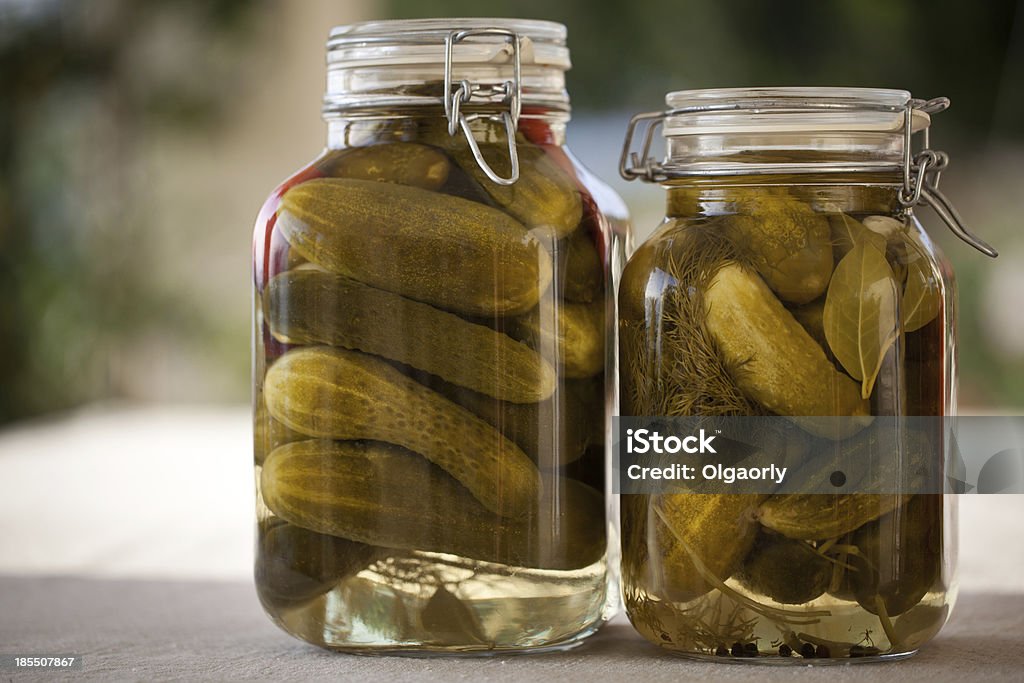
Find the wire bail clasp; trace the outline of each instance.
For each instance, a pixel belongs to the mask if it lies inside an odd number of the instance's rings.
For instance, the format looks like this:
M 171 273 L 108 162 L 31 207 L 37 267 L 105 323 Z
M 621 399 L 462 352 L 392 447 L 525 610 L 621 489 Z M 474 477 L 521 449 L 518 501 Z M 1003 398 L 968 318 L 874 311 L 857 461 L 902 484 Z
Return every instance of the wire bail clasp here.
M 521 36 L 514 31 L 498 28 L 453 30 L 447 35 L 445 43 L 444 96 L 445 113 L 448 123 L 448 135 L 453 136 L 461 129 L 479 167 L 492 182 L 506 186 L 514 184 L 519 179 L 520 169 L 515 135 L 521 111 Z M 511 45 L 513 64 L 513 80 L 504 82 L 499 88 L 481 86 L 464 79 L 453 88 L 453 49 L 455 44 L 469 37 L 482 35 L 503 36 Z M 470 122 L 479 119 L 487 119 L 503 122 L 506 131 L 511 174 L 507 177 L 499 176 L 484 158 L 470 127 Z M 499 114 L 473 113 L 467 115 L 461 112 L 461 106 L 469 102 L 476 93 L 486 96 L 502 94 L 510 109 Z
M 654 182 L 658 182 L 666 179 L 660 163 L 649 154 L 655 131 L 662 126 L 667 115 L 665 111 L 638 113 L 630 119 L 627 130 L 620 158 L 619 170 L 620 174 L 625 180 L 630 181 L 641 178 Z M 634 137 L 638 128 L 643 128 L 643 142 L 640 154 L 631 151 Z
M 944 152 L 930 149 L 929 127 L 923 129 L 923 148 L 915 155 L 912 150 L 913 136 L 912 117 L 915 109 L 930 115 L 946 110 L 950 104 L 949 98 L 942 97 L 929 100 L 909 100 L 904 111 L 903 186 L 899 193 L 899 201 L 904 208 L 909 209 L 919 204 L 930 206 L 956 236 L 985 255 L 995 258 L 999 254 L 992 246 L 968 230 L 964 221 L 950 201 L 938 188 L 941 174 L 949 165 L 949 156 Z

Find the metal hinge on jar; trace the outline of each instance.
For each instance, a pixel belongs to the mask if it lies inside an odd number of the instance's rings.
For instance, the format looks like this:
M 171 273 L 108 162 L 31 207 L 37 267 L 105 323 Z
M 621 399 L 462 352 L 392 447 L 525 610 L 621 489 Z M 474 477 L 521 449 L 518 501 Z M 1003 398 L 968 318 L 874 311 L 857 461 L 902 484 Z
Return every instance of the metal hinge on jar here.
M 957 237 L 987 256 L 995 257 L 999 254 L 992 246 L 968 230 L 964 221 L 950 201 L 938 188 L 941 173 L 949 166 L 949 156 L 944 152 L 931 149 L 928 126 L 923 129 L 923 149 L 913 154 L 913 111 L 918 110 L 929 115 L 945 110 L 950 104 L 949 98 L 941 97 L 929 100 L 911 99 L 906 103 L 903 113 L 903 160 L 900 166 L 904 182 L 899 194 L 899 201 L 908 214 L 918 203 L 930 206 Z M 768 171 L 748 168 L 726 172 L 718 169 L 688 171 L 677 167 L 669 168 L 649 154 L 655 131 L 671 116 L 681 110 L 638 113 L 630 119 L 620 159 L 620 175 L 629 182 L 638 178 L 651 182 L 663 182 L 671 178 L 698 175 L 777 173 L 794 173 L 807 172 L 799 164 L 777 165 Z M 876 168 L 861 166 L 847 166 L 840 163 L 825 169 L 820 165 L 815 166 L 814 171 L 846 172 L 880 170 L 892 170 L 892 166 L 881 165 Z M 803 102 L 802 107 L 809 109 L 835 110 L 847 107 L 832 102 L 825 107 Z M 631 151 L 638 127 L 644 129 L 640 153 Z M 705 111 L 735 109 L 730 105 L 721 106 L 707 105 L 700 108 Z M 848 108 L 865 107 L 862 103 Z
M 923 130 L 923 149 L 915 155 L 912 151 L 913 134 L 911 122 L 913 109 L 918 109 L 930 115 L 943 111 L 949 107 L 950 101 L 946 96 L 929 100 L 911 100 L 907 103 L 904 115 L 904 159 L 902 164 L 904 185 L 899 195 L 900 204 L 908 210 L 921 203 L 931 207 L 956 236 L 985 255 L 995 258 L 999 254 L 991 245 L 969 231 L 960 215 L 949 200 L 938 188 L 941 173 L 949 166 L 949 156 L 944 151 L 931 150 L 929 128 Z
M 514 31 L 498 28 L 481 28 L 451 31 L 445 40 L 444 103 L 449 135 L 455 135 L 460 127 L 480 168 L 491 181 L 500 185 L 513 185 L 519 178 L 519 163 L 516 141 L 516 131 L 521 110 L 521 36 Z M 513 67 L 513 80 L 504 82 L 501 86 L 482 86 L 463 79 L 453 89 L 453 49 L 455 44 L 469 37 L 479 35 L 502 36 L 511 44 Z M 510 171 L 508 178 L 498 175 L 484 158 L 470 127 L 470 121 L 485 119 L 503 122 L 507 134 Z M 474 95 L 481 95 L 489 98 L 499 94 L 504 96 L 503 103 L 508 103 L 509 109 L 498 114 L 484 113 L 463 114 L 460 106 L 469 102 Z

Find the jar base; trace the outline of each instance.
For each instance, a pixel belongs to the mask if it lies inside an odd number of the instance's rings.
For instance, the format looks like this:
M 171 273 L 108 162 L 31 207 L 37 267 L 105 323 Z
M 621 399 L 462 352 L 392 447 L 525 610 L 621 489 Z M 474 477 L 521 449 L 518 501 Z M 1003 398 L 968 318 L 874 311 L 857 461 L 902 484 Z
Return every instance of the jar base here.
M 474 646 L 464 647 L 441 647 L 428 645 L 386 646 L 334 646 L 327 644 L 310 644 L 336 653 L 372 657 L 379 656 L 417 658 L 478 658 L 539 655 L 568 651 L 580 646 L 587 639 L 598 632 L 608 622 L 607 618 L 602 618 L 568 638 L 557 642 L 535 646 L 499 647 Z
M 907 659 L 917 654 L 918 650 L 904 652 L 857 657 L 838 657 L 806 658 L 796 655 L 785 657 L 777 655 L 764 654 L 753 657 L 726 657 L 709 654 L 672 651 L 666 648 L 661 648 L 666 652 L 680 658 L 684 659 L 730 665 L 803 666 L 809 667 L 892 662 Z
M 333 651 L 372 655 L 481 656 L 536 652 L 541 653 L 569 649 L 597 631 L 609 616 L 608 597 L 604 587 L 606 565 L 603 561 L 576 571 L 559 571 L 520 569 L 514 570 L 463 558 L 422 553 L 405 557 L 395 556 L 337 584 L 333 589 L 308 602 L 293 606 L 278 605 L 261 594 L 265 611 L 282 630 L 303 641 Z M 424 576 L 441 585 L 459 586 L 439 594 L 449 603 L 437 606 L 438 590 L 426 595 L 422 581 Z M 497 584 L 501 591 L 484 592 Z

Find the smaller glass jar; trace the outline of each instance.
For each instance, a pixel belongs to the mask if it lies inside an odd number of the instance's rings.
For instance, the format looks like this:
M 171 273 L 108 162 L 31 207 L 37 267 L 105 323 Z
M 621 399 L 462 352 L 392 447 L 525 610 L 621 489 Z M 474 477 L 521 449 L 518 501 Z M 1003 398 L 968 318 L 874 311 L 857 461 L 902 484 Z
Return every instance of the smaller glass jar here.
M 919 101 L 904 91 L 826 88 L 765 88 L 674 92 L 666 97 L 670 111 L 634 117 L 622 159 L 623 176 L 661 182 L 668 192 L 666 220 L 628 261 L 619 290 L 620 402 L 622 416 L 763 416 L 787 427 L 752 441 L 759 452 L 791 465 L 795 479 L 865 454 L 867 471 L 851 493 L 796 489 L 796 493 L 646 493 L 621 496 L 623 597 L 630 620 L 647 639 L 672 652 L 697 657 L 824 663 L 906 657 L 940 631 L 955 600 L 955 496 L 869 484 L 878 462 L 941 473 L 946 434 L 943 419 L 955 413 L 955 308 L 951 267 L 917 221 L 913 205 L 927 201 L 963 237 L 988 254 L 995 252 L 965 231 L 935 183 L 947 157 L 928 148 L 911 157 L 913 133 L 927 134 L 931 114 L 946 108 L 948 100 Z M 669 151 L 663 162 L 629 154 L 634 128 L 643 121 L 663 122 Z M 880 445 L 890 425 L 896 431 L 892 450 Z M 653 124 L 644 135 L 649 148 Z

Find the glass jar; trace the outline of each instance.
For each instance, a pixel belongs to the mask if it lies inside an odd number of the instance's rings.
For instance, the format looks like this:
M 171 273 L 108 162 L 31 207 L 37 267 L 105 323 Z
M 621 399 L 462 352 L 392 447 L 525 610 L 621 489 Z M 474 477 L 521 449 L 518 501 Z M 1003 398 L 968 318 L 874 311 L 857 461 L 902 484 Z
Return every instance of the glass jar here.
M 320 646 L 350 651 L 488 653 L 568 648 L 596 630 L 609 612 L 605 433 L 614 395 L 612 347 L 606 340 L 614 314 L 610 275 L 628 236 L 624 204 L 580 166 L 564 146 L 570 104 L 563 83 L 569 60 L 563 25 L 527 20 L 440 19 L 365 23 L 333 29 L 328 42 L 327 149 L 276 189 L 259 212 L 254 239 L 254 414 L 258 538 L 255 583 L 270 618 L 290 634 Z
M 769 431 L 747 438 L 763 463 L 788 463 L 793 488 L 758 483 L 706 493 L 665 489 L 621 496 L 623 597 L 630 620 L 645 637 L 666 650 L 693 657 L 825 663 L 909 656 L 941 629 L 955 600 L 955 496 L 944 496 L 942 488 L 893 485 L 885 477 L 916 468 L 939 474 L 948 445 L 945 418 L 954 413 L 956 379 L 953 270 L 917 221 L 914 204 L 931 204 L 964 239 L 994 256 L 989 247 L 966 232 L 936 184 L 947 157 L 930 149 L 910 154 L 915 132 L 926 138 L 931 114 L 946 108 L 948 100 L 916 101 L 905 91 L 831 88 L 762 88 L 672 92 L 666 97 L 669 111 L 634 117 L 620 167 L 624 176 L 660 182 L 667 190 L 667 218 L 631 257 L 623 273 L 619 297 L 621 415 L 739 419 L 765 415 Z M 662 163 L 647 157 L 653 130 L 662 123 L 668 154 Z M 646 121 L 645 150 L 628 161 L 633 133 Z M 846 482 L 850 463 L 865 469 L 856 481 Z

